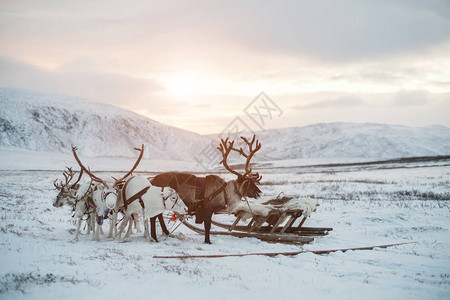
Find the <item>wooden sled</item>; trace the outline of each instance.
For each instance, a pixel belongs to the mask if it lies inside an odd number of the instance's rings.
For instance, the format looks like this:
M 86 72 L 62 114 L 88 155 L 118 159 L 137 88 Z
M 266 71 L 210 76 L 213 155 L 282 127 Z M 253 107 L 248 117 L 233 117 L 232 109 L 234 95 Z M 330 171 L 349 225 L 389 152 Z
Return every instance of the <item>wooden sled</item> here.
M 304 223 L 311 212 L 315 211 L 317 204 L 306 208 L 310 211 L 306 214 L 303 208 L 301 210 L 299 205 L 286 205 L 292 198 L 286 198 L 284 199 L 277 199 L 258 204 L 252 209 L 250 204 L 246 203 L 240 206 L 234 213 L 236 220 L 231 224 L 226 224 L 212 220 L 212 224 L 216 226 L 228 230 L 226 231 L 211 231 L 210 234 L 217 235 L 229 235 L 239 237 L 253 237 L 267 242 L 297 244 L 304 244 L 312 242 L 316 236 L 324 236 L 334 229 L 327 227 L 303 227 Z M 204 234 L 204 230 L 191 224 L 186 220 L 182 220 L 183 224 L 195 232 Z M 299 223 L 295 226 L 293 226 L 299 218 Z M 239 226 L 239 222 L 245 224 Z

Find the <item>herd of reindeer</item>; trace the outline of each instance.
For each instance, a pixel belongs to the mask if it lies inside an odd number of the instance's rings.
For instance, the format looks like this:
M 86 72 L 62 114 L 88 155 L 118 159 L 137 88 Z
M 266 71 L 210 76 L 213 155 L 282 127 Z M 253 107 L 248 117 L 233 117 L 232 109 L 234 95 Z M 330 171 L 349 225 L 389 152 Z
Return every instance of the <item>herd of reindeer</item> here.
M 163 212 L 170 211 L 175 213 L 181 218 L 186 215 L 195 215 L 195 223 L 204 225 L 205 238 L 204 242 L 210 244 L 210 232 L 212 215 L 217 212 L 226 210 L 230 213 L 247 197 L 257 199 L 262 191 L 257 186 L 260 182 L 261 176 L 250 169 L 250 162 L 255 153 L 261 148 L 261 144 L 254 135 L 251 140 L 241 137 L 248 149 L 238 148 L 234 146 L 234 141 L 222 140 L 217 148 L 222 154 L 221 164 L 231 173 L 238 177 L 228 181 L 216 175 L 209 175 L 202 177 L 190 173 L 180 172 L 164 172 L 152 178 L 131 175 L 142 159 L 144 151 L 144 145 L 140 148 L 134 148 L 139 152 L 139 156 L 132 169 L 119 179 L 109 176 L 97 176 L 84 166 L 77 154 L 77 147 L 71 146 L 74 157 L 81 169 L 77 180 L 72 184 L 75 174 L 70 167 L 63 173 L 65 181 L 54 180 L 54 185 L 59 192 L 53 204 L 54 208 L 66 205 L 72 206 L 77 222 L 75 241 L 79 236 L 81 223 L 85 217 L 88 221 L 88 231 L 92 231 L 93 240 L 100 240 L 100 234 L 104 219 L 110 219 L 109 238 L 116 238 L 121 241 L 124 230 L 128 224 L 128 228 L 125 238 L 131 234 L 133 222 L 142 218 L 144 222 L 144 237 L 149 241 L 157 241 L 156 230 L 156 217 L 165 236 L 170 234 L 163 219 Z M 227 161 L 231 150 L 246 158 L 244 172 L 240 173 L 228 165 Z M 79 183 L 85 172 L 91 179 L 85 183 Z M 118 223 L 119 214 L 123 215 L 123 219 Z

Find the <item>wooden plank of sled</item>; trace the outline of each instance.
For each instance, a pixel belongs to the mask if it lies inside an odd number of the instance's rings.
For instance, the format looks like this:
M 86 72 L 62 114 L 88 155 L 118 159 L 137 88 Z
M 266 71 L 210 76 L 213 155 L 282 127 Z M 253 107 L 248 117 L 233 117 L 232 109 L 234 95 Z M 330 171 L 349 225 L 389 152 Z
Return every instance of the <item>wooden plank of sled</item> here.
M 266 222 L 267 218 L 268 217 L 260 217 L 257 225 L 254 229 L 255 232 L 259 232 L 259 229 L 260 231 L 262 225 Z
M 303 217 L 303 219 L 302 219 L 297 227 L 299 229 L 302 227 L 307 218 L 305 217 L 307 216 Z
M 310 237 L 304 237 L 291 234 L 279 234 L 257 233 L 238 232 L 220 231 L 211 231 L 210 234 L 215 235 L 226 235 L 233 236 L 241 238 L 246 237 L 251 237 L 259 239 L 263 241 L 270 242 L 277 242 L 282 243 L 297 244 L 302 245 L 314 241 L 314 238 Z M 197 233 L 204 234 L 204 230 L 195 226 L 191 224 L 185 220 L 182 220 L 182 223 L 187 227 Z
M 281 214 L 276 222 L 273 226 L 271 230 L 270 229 L 270 233 L 274 233 L 277 229 L 280 224 L 286 219 L 287 215 L 287 213 L 285 212 Z
M 287 229 L 292 226 L 293 222 L 296 222 L 294 221 L 298 218 L 295 216 L 293 214 L 285 225 L 280 232 L 282 235 L 286 230 Z
M 332 231 L 333 229 L 334 228 L 320 227 L 302 227 L 301 226 L 300 231 Z
M 261 227 L 265 220 L 265 218 L 260 216 L 256 216 L 256 217 L 255 221 L 253 225 L 249 231 L 250 232 L 257 232 L 260 227 L 261 229 Z
M 231 231 L 232 231 L 239 221 L 240 221 L 241 217 L 242 216 L 238 216 L 234 222 L 228 230 Z
M 252 227 L 252 225 L 255 221 L 257 217 L 258 216 L 253 216 L 253 217 L 250 221 L 247 226 L 247 230 L 249 233 Z
M 308 227 L 309 230 L 302 230 L 302 228 L 298 229 L 297 227 L 291 227 L 284 232 L 287 233 L 294 234 L 300 236 L 323 236 L 327 235 L 330 228 L 320 228 Z M 258 232 L 263 233 L 279 233 L 282 228 L 278 227 L 274 232 L 270 231 L 274 228 L 270 226 L 262 226 Z M 212 220 L 212 224 L 219 227 L 226 229 L 230 232 L 231 225 L 222 223 Z M 248 225 L 237 225 L 233 227 L 233 230 L 238 231 L 248 232 Z

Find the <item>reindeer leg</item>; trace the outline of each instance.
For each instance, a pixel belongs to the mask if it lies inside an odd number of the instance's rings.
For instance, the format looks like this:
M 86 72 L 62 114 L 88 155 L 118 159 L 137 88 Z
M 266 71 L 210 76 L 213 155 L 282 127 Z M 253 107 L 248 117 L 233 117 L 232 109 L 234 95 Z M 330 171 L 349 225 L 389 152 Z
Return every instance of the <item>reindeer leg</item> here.
M 100 241 L 100 233 L 101 225 L 100 225 L 96 223 L 95 224 L 94 236 L 93 240 L 96 241 Z
M 151 218 L 150 217 L 151 229 L 151 235 L 152 239 L 156 242 L 158 242 L 158 240 L 156 236 L 156 216 Z
M 146 219 L 144 221 L 144 236 L 147 241 L 150 242 L 152 241 L 152 238 L 150 237 L 149 228 L 149 221 L 150 220 Z
M 122 221 L 122 222 L 119 227 L 119 231 L 117 235 L 118 239 L 118 240 L 122 240 L 122 234 L 126 225 L 129 221 L 129 217 L 127 214 Z
M 109 233 L 108 238 L 114 238 L 116 234 L 116 227 L 115 225 L 117 221 L 117 214 L 114 210 L 110 219 L 109 218 L 110 225 L 110 229 Z
M 114 237 L 116 236 L 118 232 L 117 229 L 118 216 L 118 212 L 116 211 L 114 215 L 114 220 L 113 224 L 114 228 Z
M 164 221 L 163 216 L 164 215 L 160 214 L 157 216 L 162 230 L 165 235 L 169 236 L 170 234 L 170 233 L 167 228 Z
M 134 231 L 132 231 L 135 218 L 136 218 L 136 215 L 133 213 L 132 213 L 129 218 L 129 220 L 128 229 L 126 234 L 125 237 L 129 237 L 132 233 Z
M 204 222 L 205 235 L 205 239 L 204 243 L 207 244 L 211 244 L 210 239 L 210 235 L 211 223 L 212 213 L 209 213 L 209 211 L 205 217 Z
M 134 223 L 135 228 L 137 232 L 137 233 L 141 233 L 142 231 L 140 224 L 140 219 L 139 215 L 135 214 Z
M 80 230 L 82 219 L 83 218 L 78 218 L 77 222 L 77 226 L 75 238 L 72 240 L 77 241 L 78 241 L 78 238 Z
M 94 220 L 94 229 L 95 227 L 94 234 L 94 240 L 96 241 L 100 241 L 100 233 L 103 232 L 102 227 L 103 226 L 98 223 L 103 222 L 103 215 L 98 216 L 95 212 L 94 214 L 95 215 Z
M 95 236 L 96 222 L 96 215 L 95 213 L 91 213 L 89 219 L 90 226 L 92 234 L 92 240 L 95 240 Z
M 126 234 L 125 237 L 129 237 L 131 235 L 132 231 L 133 224 L 134 222 L 132 217 L 128 219 L 128 229 Z
M 88 213 L 87 216 L 86 222 L 87 228 L 87 234 L 88 236 L 91 232 L 91 221 L 90 216 Z

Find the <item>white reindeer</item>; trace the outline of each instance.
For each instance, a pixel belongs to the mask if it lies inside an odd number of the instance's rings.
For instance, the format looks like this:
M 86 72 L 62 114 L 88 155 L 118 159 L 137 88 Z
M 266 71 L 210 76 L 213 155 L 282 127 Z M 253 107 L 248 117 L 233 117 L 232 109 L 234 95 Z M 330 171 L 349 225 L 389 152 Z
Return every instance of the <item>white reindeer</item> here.
M 90 170 L 83 165 L 76 152 L 77 148 L 72 145 L 72 151 L 77 162 L 83 171 L 89 175 L 92 181 L 96 183 L 94 188 L 92 190 L 91 198 L 95 206 L 95 220 L 94 225 L 96 223 L 93 239 L 99 241 L 100 239 L 100 233 L 104 219 L 108 217 L 111 212 L 112 216 L 112 220 L 110 220 L 110 230 L 109 237 L 114 237 L 115 225 L 117 218 L 117 213 L 116 204 L 118 201 L 118 194 L 124 181 L 134 170 L 138 165 L 143 156 L 144 146 L 143 144 L 141 149 L 134 148 L 141 152 L 133 168 L 125 175 L 121 178 L 117 180 L 111 177 L 103 179 L 94 175 Z
M 81 185 L 76 194 L 75 195 L 76 200 L 74 210 L 74 214 L 73 216 L 77 218 L 77 227 L 75 236 L 74 241 L 78 241 L 78 237 L 80 232 L 81 223 L 85 215 L 88 215 L 87 219 L 88 227 L 88 235 L 92 229 L 94 239 L 94 232 L 95 224 L 93 223 L 95 219 L 95 215 L 93 213 L 95 208 L 92 199 L 92 192 L 95 186 L 94 186 L 93 182 L 89 182 Z
M 64 205 L 71 205 L 75 213 L 74 213 L 73 217 L 77 217 L 77 225 L 76 234 L 74 240 L 78 240 L 81 224 L 83 218 L 88 212 L 89 208 L 88 203 L 88 199 L 92 197 L 91 192 L 92 194 L 93 183 L 88 183 L 78 184 L 83 174 L 83 170 L 81 170 L 78 178 L 76 182 L 72 184 L 70 182 L 73 178 L 74 174 L 72 168 L 66 167 L 69 170 L 62 172 L 65 178 L 65 182 L 60 181 L 58 184 L 56 179 L 53 183 L 55 187 L 59 192 L 53 204 L 54 207 L 61 207 Z M 87 218 L 88 224 L 88 234 L 93 227 L 90 221 L 94 219 L 89 217 Z
M 149 219 L 157 216 L 167 210 L 170 210 L 182 214 L 187 214 L 187 207 L 173 188 L 167 187 L 162 188 L 160 187 L 152 186 L 146 177 L 142 176 L 137 176 L 129 179 L 125 184 L 122 190 L 122 196 L 120 205 L 124 205 L 125 216 L 119 228 L 118 238 L 120 241 L 125 226 L 128 222 L 133 214 L 143 217 L 145 230 L 144 237 L 149 241 L 157 241 L 156 234 L 152 229 L 152 237 L 149 233 L 148 222 Z
M 74 196 L 80 186 L 78 183 L 82 177 L 83 171 L 81 171 L 79 176 L 76 182 L 72 184 L 69 182 L 73 179 L 74 173 L 72 169 L 73 168 L 65 167 L 69 170 L 63 172 L 63 176 L 65 177 L 65 182 L 61 181 L 57 184 L 57 178 L 53 183 L 55 187 L 59 192 L 54 201 L 53 204 L 54 207 L 60 207 L 66 204 L 70 205 L 74 205 L 75 200 Z

